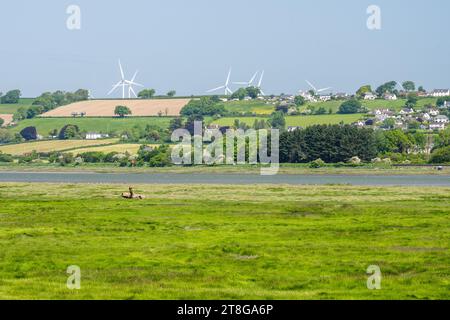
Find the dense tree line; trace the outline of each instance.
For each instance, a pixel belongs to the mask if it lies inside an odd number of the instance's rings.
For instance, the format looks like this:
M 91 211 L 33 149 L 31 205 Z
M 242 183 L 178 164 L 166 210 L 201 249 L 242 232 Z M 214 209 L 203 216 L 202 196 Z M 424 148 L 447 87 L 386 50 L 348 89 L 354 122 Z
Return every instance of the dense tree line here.
M 54 109 L 58 107 L 80 101 L 88 100 L 89 96 L 89 91 L 82 89 L 80 89 L 73 93 L 71 92 L 57 91 L 52 93 L 48 92 L 44 93 L 40 96 L 33 102 L 32 106 L 26 108 L 24 107 L 20 108 L 14 115 L 14 119 L 17 120 L 30 119 L 36 117 L 36 116 Z
M 0 103 L 3 104 L 15 104 L 19 103 L 21 95 L 21 91 L 17 89 L 16 90 L 12 90 L 8 92 L 4 95 L 2 96 L 1 92 L 0 94 Z
M 189 102 L 181 111 L 181 115 L 186 117 L 193 116 L 223 116 L 227 114 L 225 107 L 221 102 L 218 96 L 214 96 L 210 97 L 203 97 L 199 99 L 194 99 Z
M 308 163 L 320 159 L 328 163 L 333 163 L 346 162 L 355 156 L 365 161 L 369 161 L 377 156 L 376 140 L 373 130 L 364 128 L 362 129 L 349 125 L 342 126 L 338 125 L 320 125 L 309 127 L 303 130 L 297 130 L 293 132 L 284 132 L 280 138 L 280 160 L 284 163 Z

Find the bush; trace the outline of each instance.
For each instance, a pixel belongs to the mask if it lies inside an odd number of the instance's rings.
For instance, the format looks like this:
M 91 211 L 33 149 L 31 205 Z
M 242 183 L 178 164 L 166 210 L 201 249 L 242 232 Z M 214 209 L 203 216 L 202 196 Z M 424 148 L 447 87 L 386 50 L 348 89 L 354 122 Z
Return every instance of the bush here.
M 313 169 L 325 167 L 326 165 L 326 163 L 322 160 L 321 159 L 317 159 L 317 160 L 312 161 L 309 166 L 311 167 L 309 168 L 315 168 Z
M 64 165 L 70 164 L 74 162 L 74 157 L 72 153 L 65 153 L 58 156 L 58 161 L 61 165 L 62 166 L 66 166 Z
M 0 162 L 9 163 L 13 162 L 13 157 L 11 155 L 7 154 L 5 154 L 0 151 Z
M 20 132 L 20 134 L 24 139 L 28 141 L 31 140 L 36 140 L 37 138 L 37 131 L 35 127 L 28 127 L 24 129 Z
M 100 163 L 104 162 L 105 156 L 105 154 L 101 152 L 87 152 L 79 155 L 83 160 L 84 162 L 89 163 Z
M 352 99 L 344 102 L 340 105 L 338 113 L 341 114 L 351 114 L 358 113 L 361 108 L 361 102 L 355 99 Z
M 430 163 L 435 164 L 443 164 L 450 163 L 450 146 L 434 150 L 431 156 Z
M 61 129 L 58 137 L 60 140 L 64 140 L 71 139 L 79 137 L 79 130 L 78 126 L 74 125 L 68 124 Z

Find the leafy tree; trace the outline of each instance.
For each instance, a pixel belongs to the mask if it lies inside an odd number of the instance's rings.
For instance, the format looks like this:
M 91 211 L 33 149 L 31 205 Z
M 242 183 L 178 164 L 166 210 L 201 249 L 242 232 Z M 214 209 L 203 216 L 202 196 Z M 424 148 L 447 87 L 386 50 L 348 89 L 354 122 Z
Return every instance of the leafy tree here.
M 270 117 L 268 122 L 271 127 L 275 129 L 284 130 L 286 126 L 286 122 L 285 117 L 283 112 L 277 111 L 279 112 L 274 112 Z
M 294 104 L 295 103 L 297 107 L 299 107 L 304 105 L 306 101 L 304 97 L 300 96 L 295 96 L 294 100 Z
M 376 89 L 376 93 L 380 96 L 382 96 L 386 93 L 398 93 L 396 89 L 397 85 L 397 82 L 395 81 L 391 81 L 383 84 Z
M 123 118 L 127 115 L 131 115 L 132 113 L 132 112 L 128 107 L 124 106 L 116 106 L 114 113 L 116 115 L 122 118 Z
M 405 91 L 415 91 L 416 87 L 414 82 L 412 81 L 406 81 L 402 83 L 402 86 Z
M 417 94 L 410 93 L 412 94 L 408 94 L 406 105 L 406 107 L 410 108 L 414 108 L 417 104 L 418 100 L 418 98 Z
M 444 106 L 446 102 L 450 102 L 450 96 L 446 96 L 448 97 L 439 97 L 437 100 L 436 104 L 438 107 L 442 107 Z
M 227 112 L 224 105 L 222 103 L 218 103 L 213 97 L 203 97 L 198 100 L 196 99 L 191 100 L 186 106 L 182 108 L 181 112 L 180 112 L 182 116 L 188 117 L 192 115 L 211 116 L 224 116 Z
M 250 98 L 255 99 L 261 94 L 261 90 L 259 88 L 251 86 L 246 88 L 247 94 Z
M 419 86 L 418 91 L 422 93 L 425 93 L 426 91 L 423 86 Z
M 382 127 L 386 129 L 393 129 L 395 127 L 395 123 L 396 123 L 395 119 L 391 118 L 388 118 L 383 121 Z
M 174 97 L 176 95 L 176 91 L 174 90 L 172 90 L 168 92 L 167 95 L 169 97 Z
M 154 89 L 144 89 L 138 93 L 138 97 L 142 99 L 150 99 L 154 97 L 156 93 L 156 90 Z
M 194 135 L 195 123 L 196 121 L 203 122 L 204 119 L 202 115 L 196 114 L 194 114 L 189 116 L 185 124 L 185 129 L 189 131 L 191 135 Z
M 232 94 L 230 98 L 233 99 L 235 99 L 244 100 L 244 99 L 247 95 L 247 90 L 244 88 L 240 88 Z
M 287 114 L 289 110 L 289 105 L 284 103 L 280 103 L 282 104 L 278 104 L 275 109 L 276 111 L 280 111 L 284 113 L 285 114 Z
M 338 113 L 341 114 L 351 114 L 358 113 L 362 106 L 361 102 L 355 99 L 351 99 L 344 102 L 340 105 Z
M 12 90 L 8 92 L 3 96 L 0 99 L 1 103 L 4 104 L 18 104 L 21 96 L 21 91 L 17 89 L 16 90 Z
M 37 138 L 37 132 L 36 128 L 31 126 L 31 127 L 24 128 L 20 133 L 20 134 L 24 139 L 28 141 L 31 140 L 36 140 Z
M 450 163 L 450 146 L 449 146 L 447 147 L 446 147 L 434 150 L 431 156 L 430 162 L 436 164 L 445 164 Z
M 71 139 L 79 137 L 79 127 L 75 125 L 67 124 L 69 125 L 65 125 L 60 131 L 58 137 L 60 140 L 64 140 Z
M 372 88 L 371 85 L 365 85 L 361 87 L 357 90 L 356 95 L 360 98 L 364 97 L 365 94 L 368 93 L 372 92 Z
M 414 145 L 414 141 L 412 141 L 410 136 L 406 135 L 403 130 L 397 129 L 398 130 L 381 131 L 377 132 L 377 140 L 378 150 L 382 153 L 391 153 L 389 152 L 398 153 L 407 153 Z
M 171 120 L 169 126 L 169 130 L 171 133 L 178 129 L 179 129 L 183 128 L 183 119 L 180 117 L 178 117 Z
M 9 130 L 5 129 L 1 129 L 0 127 L 0 143 L 9 143 L 14 141 L 14 137 L 12 133 Z

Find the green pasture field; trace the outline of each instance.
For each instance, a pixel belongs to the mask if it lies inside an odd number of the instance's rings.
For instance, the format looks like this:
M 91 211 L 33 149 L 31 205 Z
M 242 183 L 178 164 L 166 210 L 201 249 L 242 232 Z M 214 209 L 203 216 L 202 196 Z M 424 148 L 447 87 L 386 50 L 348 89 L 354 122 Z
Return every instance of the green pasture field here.
M 382 109 L 389 109 L 395 111 L 399 111 L 404 108 L 406 103 L 406 99 L 400 99 L 393 101 L 389 101 L 381 99 L 375 100 L 361 100 L 362 105 L 366 107 L 370 110 Z M 325 108 L 327 112 L 331 108 L 332 112 L 336 114 L 339 109 L 339 106 L 345 101 L 339 100 L 332 100 L 332 101 L 312 103 L 307 103 L 301 107 L 301 111 L 307 109 L 307 106 L 313 106 L 317 109 L 321 107 Z M 416 109 L 420 109 L 429 104 L 436 105 L 437 99 L 435 98 L 420 98 L 417 103 Z
M 0 104 L 0 114 L 14 114 L 19 108 L 23 107 L 27 107 L 31 106 L 35 99 L 31 98 L 21 98 L 18 104 Z
M 260 115 L 269 115 L 275 111 L 275 105 L 271 104 L 267 104 L 263 101 L 256 100 L 254 101 L 229 101 L 224 104 L 227 111 L 231 112 L 235 112 L 244 113 L 249 112 L 254 113 Z
M 341 114 L 333 114 L 329 115 L 305 116 L 286 116 L 286 126 L 297 126 L 306 127 L 314 125 L 323 124 L 338 124 L 342 122 L 346 124 L 350 124 L 357 121 L 362 118 L 362 114 L 339 115 Z M 252 126 L 256 119 L 261 120 L 268 120 L 268 118 L 260 117 L 226 117 L 228 118 L 223 118 L 213 121 L 213 123 L 218 124 L 222 126 L 230 126 L 234 125 L 234 121 L 238 119 L 242 122 L 246 123 L 247 125 Z
M 449 239 L 450 188 L 400 187 L 300 186 L 267 185 L 247 186 L 155 185 L 135 186 L 135 191 L 145 196 L 145 200 L 121 200 L 120 195 L 129 185 L 24 184 L 3 183 L 0 188 L 0 299 L 450 299 Z M 366 269 L 372 265 L 380 266 L 382 275 L 381 290 L 368 290 Z M 69 290 L 66 286 L 68 277 L 67 268 L 74 265 L 81 267 L 81 290 Z
M 44 136 L 48 136 L 49 132 L 55 129 L 59 130 L 66 125 L 69 124 L 77 125 L 81 131 L 87 131 L 107 133 L 113 131 L 119 132 L 131 129 L 136 125 L 144 127 L 147 125 L 154 125 L 163 128 L 167 128 L 172 118 L 168 117 L 133 117 L 129 118 L 50 118 L 36 118 L 22 121 L 15 127 L 11 129 L 14 132 L 19 132 L 26 127 L 31 126 L 36 126 L 38 133 Z

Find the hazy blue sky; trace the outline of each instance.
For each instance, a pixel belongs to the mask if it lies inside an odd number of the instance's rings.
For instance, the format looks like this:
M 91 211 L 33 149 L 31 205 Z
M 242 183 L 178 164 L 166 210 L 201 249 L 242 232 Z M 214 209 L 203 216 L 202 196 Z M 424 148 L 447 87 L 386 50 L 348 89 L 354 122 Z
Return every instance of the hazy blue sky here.
M 103 97 L 119 77 L 117 61 L 120 57 L 129 79 L 137 68 L 141 72 L 136 80 L 163 93 L 175 88 L 179 94 L 198 94 L 222 84 L 225 80 L 229 67 L 233 67 L 232 81 L 247 81 L 255 71 L 265 69 L 266 76 L 263 86 L 266 93 L 293 93 L 301 89 L 307 89 L 305 78 L 321 87 L 332 86 L 337 91 L 353 92 L 365 82 L 375 86 L 387 80 L 413 80 L 429 89 L 437 87 L 450 87 L 450 18 L 450 0 L 421 1 L 415 0 L 230 0 L 161 0 L 139 1 L 73 0 L 69 1 L 53 0 L 4 0 L 0 5 L 0 92 L 19 87 L 25 96 L 34 96 L 46 91 L 91 88 L 95 97 Z M 366 28 L 366 9 L 370 4 L 380 5 L 382 12 L 382 30 L 371 31 Z M 81 31 L 69 31 L 66 27 L 66 8 L 73 3 L 81 7 L 82 19 Z

